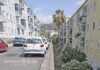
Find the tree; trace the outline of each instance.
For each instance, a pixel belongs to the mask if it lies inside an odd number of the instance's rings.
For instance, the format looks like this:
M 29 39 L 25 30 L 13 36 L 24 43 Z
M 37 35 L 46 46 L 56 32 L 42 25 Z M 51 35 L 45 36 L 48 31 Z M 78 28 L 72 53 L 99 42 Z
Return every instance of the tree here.
M 53 45 L 57 45 L 58 43 L 58 35 L 53 35 L 52 38 Z
M 56 10 L 55 14 L 53 16 L 53 21 L 57 26 L 59 30 L 60 28 L 60 26 L 64 23 L 66 23 L 66 18 L 64 14 L 64 11 L 63 11 L 59 9 L 57 10 Z
M 93 70 L 92 66 L 87 62 L 83 61 L 84 62 L 80 62 L 76 60 L 70 60 L 72 61 L 68 62 L 67 63 L 62 65 L 62 70 Z

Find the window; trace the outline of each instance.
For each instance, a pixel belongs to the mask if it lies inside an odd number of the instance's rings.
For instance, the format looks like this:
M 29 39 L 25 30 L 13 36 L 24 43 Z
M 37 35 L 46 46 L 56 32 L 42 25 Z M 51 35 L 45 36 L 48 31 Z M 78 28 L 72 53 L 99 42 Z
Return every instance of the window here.
M 87 24 L 87 30 L 89 30 L 89 24 Z
M 33 42 L 33 40 L 31 39 L 27 39 L 26 43 L 28 44 L 32 44 Z
M 81 41 L 85 41 L 85 38 L 83 37 L 82 36 Z
M 39 39 L 32 39 L 34 44 L 41 44 L 43 42 Z
M 24 36 L 24 30 L 22 28 L 22 33 Z
M 19 0 L 20 3 L 23 3 L 23 0 Z
M 4 32 L 4 27 L 2 22 L 0 22 L 0 32 Z
M 21 19 L 21 23 L 25 28 L 26 26 L 26 20 L 25 19 Z
M 98 41 L 97 44 L 97 48 L 100 48 L 100 43 Z
M 64 38 L 64 43 L 66 43 L 66 38 Z
M 64 36 L 66 36 L 66 32 L 64 32 Z
M 96 9 L 96 2 L 94 2 L 93 5 L 93 11 L 97 10 Z
M 18 11 L 18 4 L 15 4 L 15 11 Z
M 85 25 L 82 25 L 81 30 L 84 31 L 85 31 Z
M 19 23 L 19 18 L 20 17 L 16 16 L 16 22 Z
M 72 34 L 72 29 L 70 29 L 70 34 Z
M 93 24 L 93 31 L 95 28 L 95 21 Z
M 20 29 L 18 27 L 17 30 L 18 36 L 20 33 Z
M 69 42 L 72 43 L 72 39 L 71 37 Z
M 86 43 L 82 42 L 81 41 L 80 46 L 84 46 L 85 44 Z
M 2 14 L 1 9 L 1 5 L 0 8 L 0 16 Z

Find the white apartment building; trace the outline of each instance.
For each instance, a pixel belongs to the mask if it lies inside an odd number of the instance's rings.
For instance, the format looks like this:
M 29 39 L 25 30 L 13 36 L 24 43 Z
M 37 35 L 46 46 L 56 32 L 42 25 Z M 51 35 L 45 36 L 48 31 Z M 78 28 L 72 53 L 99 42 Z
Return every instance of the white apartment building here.
M 8 38 L 13 38 L 17 35 L 16 31 L 16 27 L 15 16 L 14 3 L 13 5 L 14 1 L 12 0 L 0 0 L 0 38 L 4 38 L 3 39 L 5 38 L 10 39 Z
M 59 35 L 61 45 L 62 44 L 67 44 L 67 40 L 68 28 L 68 24 L 64 23 L 60 26 Z M 68 21 L 69 17 L 66 17 L 66 23 Z
M 15 6 L 16 16 L 17 30 L 18 36 L 26 37 L 33 36 L 39 36 L 40 27 L 39 26 L 39 22 L 35 15 L 33 13 L 31 8 L 27 6 L 27 5 L 24 0 L 15 0 L 15 4 L 14 2 Z
M 0 38 L 11 40 L 12 39 L 15 37 L 26 37 L 39 36 L 40 34 L 40 27 L 39 20 L 37 18 L 33 18 L 36 17 L 33 13 L 32 9 L 26 4 L 24 0 L 0 0 Z
M 34 28 L 34 36 L 40 36 L 40 30 L 41 32 L 40 27 L 40 21 L 36 18 L 38 17 L 34 16 L 34 26 L 33 24 Z

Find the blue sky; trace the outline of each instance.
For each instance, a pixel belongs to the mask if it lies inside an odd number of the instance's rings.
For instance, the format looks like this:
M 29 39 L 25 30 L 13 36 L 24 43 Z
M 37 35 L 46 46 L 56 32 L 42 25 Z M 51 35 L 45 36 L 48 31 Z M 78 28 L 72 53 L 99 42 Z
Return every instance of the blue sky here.
M 64 10 L 64 14 L 67 16 L 72 16 L 73 13 L 74 15 L 74 13 L 81 5 L 84 1 L 85 0 L 25 0 L 27 4 L 31 7 L 33 11 L 37 16 L 41 23 L 52 23 L 52 16 L 55 12 L 56 9 L 59 9 Z

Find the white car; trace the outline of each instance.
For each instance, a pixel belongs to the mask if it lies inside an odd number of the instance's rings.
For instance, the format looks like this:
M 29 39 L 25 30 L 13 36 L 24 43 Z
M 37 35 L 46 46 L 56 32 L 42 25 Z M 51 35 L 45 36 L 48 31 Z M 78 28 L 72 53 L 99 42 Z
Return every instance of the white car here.
M 49 42 L 47 38 L 42 38 L 44 43 L 46 47 L 47 50 L 48 48 L 50 43 Z
M 23 47 L 24 51 L 24 56 L 27 56 L 29 54 L 42 54 L 44 57 L 46 52 L 46 47 L 41 37 L 33 37 L 35 38 L 30 38 L 26 39 L 26 41 L 24 45 L 23 44 L 24 49 Z

